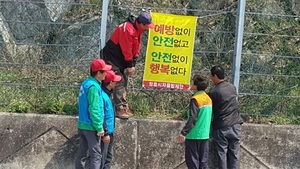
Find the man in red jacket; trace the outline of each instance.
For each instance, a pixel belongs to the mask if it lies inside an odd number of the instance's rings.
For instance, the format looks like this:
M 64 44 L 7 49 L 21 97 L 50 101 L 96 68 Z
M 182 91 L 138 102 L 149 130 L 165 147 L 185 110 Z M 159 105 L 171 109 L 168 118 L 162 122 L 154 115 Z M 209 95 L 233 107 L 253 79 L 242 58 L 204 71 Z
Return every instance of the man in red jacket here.
M 142 34 L 149 29 L 152 29 L 156 26 L 152 23 L 152 19 L 149 13 L 143 12 L 136 18 L 133 16 L 128 17 L 127 21 L 119 25 L 115 30 L 106 44 L 101 53 L 102 57 L 105 61 L 113 66 L 113 70 L 118 74 L 122 76 L 122 81 L 118 83 L 114 90 L 113 97 L 114 103 L 116 106 L 116 116 L 120 118 L 128 118 L 132 113 L 128 106 L 128 103 L 126 99 L 126 91 L 128 76 L 135 74 L 135 67 L 136 61 L 139 56 L 142 43 Z

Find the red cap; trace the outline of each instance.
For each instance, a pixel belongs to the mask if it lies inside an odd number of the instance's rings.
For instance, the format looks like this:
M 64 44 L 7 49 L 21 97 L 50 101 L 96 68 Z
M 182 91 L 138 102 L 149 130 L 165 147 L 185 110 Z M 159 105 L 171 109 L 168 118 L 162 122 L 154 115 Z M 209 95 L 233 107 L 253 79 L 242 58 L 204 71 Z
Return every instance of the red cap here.
M 156 26 L 152 23 L 148 24 L 146 24 L 147 27 L 151 29 L 154 29 L 155 27 Z
M 93 72 L 99 71 L 102 70 L 106 71 L 111 70 L 112 66 L 110 65 L 105 64 L 104 60 L 100 59 L 94 59 L 91 64 L 90 67 L 90 68 L 92 71 Z
M 105 83 L 113 82 L 117 82 L 121 81 L 122 77 L 120 75 L 116 75 L 114 71 L 110 70 L 106 72 L 106 75 L 104 80 L 102 81 Z

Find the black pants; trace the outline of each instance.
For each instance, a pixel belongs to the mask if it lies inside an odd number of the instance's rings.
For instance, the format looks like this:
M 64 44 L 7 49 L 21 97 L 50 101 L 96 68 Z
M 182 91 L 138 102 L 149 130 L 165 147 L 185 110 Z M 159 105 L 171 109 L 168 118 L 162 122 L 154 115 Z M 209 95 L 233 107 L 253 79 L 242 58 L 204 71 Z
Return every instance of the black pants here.
M 209 150 L 209 140 L 188 140 L 188 138 L 185 142 L 185 158 L 188 169 L 208 169 Z
M 99 138 L 96 131 L 91 131 L 78 129 L 80 130 L 78 130 L 80 138 L 79 143 L 79 147 L 76 158 L 75 167 L 77 169 L 83 169 L 87 166 L 91 169 L 99 169 L 99 168 L 101 164 L 101 150 L 99 142 Z M 88 155 L 87 153 L 88 151 Z
M 213 131 L 213 137 L 215 146 L 217 151 L 218 161 L 218 165 L 219 169 L 239 169 L 240 167 L 240 159 L 239 154 L 240 148 L 241 128 L 241 124 L 235 124 L 235 125 L 228 127 L 226 127 L 219 129 Z M 228 160 L 229 164 L 226 164 Z
M 110 62 L 108 61 L 107 63 L 111 65 L 112 65 L 112 70 L 118 75 L 122 76 L 122 77 L 121 81 L 117 83 L 113 91 L 113 97 L 114 105 L 116 106 L 116 110 L 118 111 L 122 109 L 129 109 L 129 108 L 127 100 L 127 92 L 128 76 L 116 66 Z
M 104 144 L 102 140 L 101 139 L 101 144 L 102 156 L 101 165 L 100 169 L 109 169 L 111 168 L 113 153 L 113 143 L 114 139 L 113 134 L 110 134 L 110 143 L 108 144 Z

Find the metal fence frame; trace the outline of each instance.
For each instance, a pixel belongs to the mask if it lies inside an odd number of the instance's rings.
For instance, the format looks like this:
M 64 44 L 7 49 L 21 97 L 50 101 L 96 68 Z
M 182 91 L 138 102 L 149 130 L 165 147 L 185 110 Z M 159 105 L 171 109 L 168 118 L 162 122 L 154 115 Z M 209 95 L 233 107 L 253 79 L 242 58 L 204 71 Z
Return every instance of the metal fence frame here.
M 241 72 L 241 65 L 243 62 L 243 57 L 248 55 L 247 51 L 243 51 L 243 38 L 246 36 L 273 36 L 285 38 L 300 38 L 300 35 L 286 35 L 270 33 L 253 33 L 245 31 L 244 27 L 246 15 L 252 15 L 276 17 L 282 17 L 299 18 L 299 15 L 290 15 L 276 14 L 252 12 L 247 12 L 246 4 L 246 0 L 239 0 L 237 11 L 230 11 L 238 16 L 236 21 L 235 32 L 219 31 L 210 33 L 222 33 L 235 34 L 235 40 L 234 49 L 231 51 L 216 51 L 207 49 L 194 51 L 194 55 L 205 54 L 227 54 L 232 52 L 232 70 L 230 71 L 226 70 L 228 74 L 232 74 L 229 78 L 236 87 L 240 96 L 248 96 L 283 97 L 293 99 L 300 100 L 300 95 L 285 95 L 245 92 L 240 90 L 240 77 L 245 75 L 264 76 L 269 76 L 300 79 L 300 75 L 281 75 L 261 73 L 257 74 L 253 73 Z M 122 6 L 111 4 L 109 0 L 103 0 L 102 5 L 101 24 L 97 25 L 100 29 L 98 39 L 97 37 L 99 43 L 95 43 L 92 47 L 84 44 L 74 44 L 68 43 L 62 44 L 40 43 L 24 42 L 13 39 L 5 40 L 2 43 L 0 40 L 0 44 L 13 45 L 23 45 L 56 47 L 60 47 L 64 46 L 84 49 L 87 48 L 93 48 L 92 53 L 99 53 L 104 46 L 107 39 L 110 34 L 107 30 L 107 24 L 109 12 L 109 7 L 112 8 L 120 7 L 125 8 L 137 8 L 150 10 L 150 7 L 144 6 Z M 60 66 L 73 67 L 80 69 L 86 67 L 91 59 L 92 58 L 84 58 L 84 62 L 80 64 L 69 65 L 65 63 L 58 64 L 49 62 L 49 63 L 42 62 L 34 64 L 30 63 L 21 63 L 1 61 L 0 66 L 5 67 L 19 67 L 23 66 L 28 67 L 41 67 L 45 69 L 55 68 Z M 0 26 L 7 23 L 39 24 L 53 24 L 61 26 L 72 25 L 76 25 L 76 23 L 58 22 L 31 21 L 11 20 L 0 20 Z M 25 83 L 14 81 L 4 81 L 0 81 L 0 86 L 29 87 L 34 87 L 36 84 Z M 57 88 L 73 89 L 77 90 L 79 83 L 66 84 L 68 83 L 60 84 L 51 84 L 43 83 L 44 87 Z M 229 13 L 229 11 L 213 10 L 201 11 L 206 13 L 207 11 L 208 15 L 196 16 L 200 19 L 207 17 Z M 251 53 L 251 55 L 256 56 L 264 55 L 274 57 L 292 59 L 300 60 L 300 55 L 292 56 L 272 55 L 264 53 Z M 80 3 L 62 3 L 52 2 L 57 4 L 81 6 L 82 5 L 100 7 L 98 4 Z M 145 91 L 151 92 L 155 89 L 149 89 L 132 87 L 130 90 L 142 92 Z M 90 26 L 93 24 L 85 23 L 77 23 L 78 26 Z M 193 70 L 194 73 L 201 72 L 206 72 L 209 70 Z M 21 3 L 30 3 L 34 1 L 27 0 L 29 1 L 18 1 Z M 12 2 L 8 0 L 1 0 L 0 3 Z M 211 32 L 208 30 L 200 30 L 203 32 Z M 170 90 L 164 90 L 164 92 L 174 92 Z M 34 2 L 37 3 L 42 4 L 45 2 Z M 247 114 L 251 114 L 251 112 L 246 112 Z M 172 9 L 175 10 L 183 10 L 181 9 Z M 42 75 L 41 78 L 46 77 Z

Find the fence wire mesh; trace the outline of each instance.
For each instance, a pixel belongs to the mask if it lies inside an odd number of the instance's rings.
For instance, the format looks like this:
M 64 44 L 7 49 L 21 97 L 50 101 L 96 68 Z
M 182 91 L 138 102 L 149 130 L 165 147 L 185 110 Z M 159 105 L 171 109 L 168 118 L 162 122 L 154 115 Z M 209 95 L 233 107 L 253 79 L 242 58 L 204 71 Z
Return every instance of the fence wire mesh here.
M 30 111 L 43 113 L 72 114 L 77 114 L 77 97 L 80 83 L 89 75 L 89 65 L 92 59 L 99 57 L 100 35 L 102 1 L 90 0 L 48 0 L 42 1 L 0 0 L 0 92 L 0 99 L 1 107 L 5 110 L 24 112 Z M 300 99 L 299 95 L 300 59 L 300 23 L 299 18 L 300 4 L 294 0 L 262 2 L 254 0 L 247 0 L 244 35 L 239 93 L 239 102 L 242 114 L 254 115 L 300 116 L 298 105 Z M 158 0 L 136 1 L 124 1 L 112 0 L 109 5 L 106 37 L 106 41 L 117 25 L 124 21 L 130 15 L 137 15 L 142 11 L 147 11 L 196 16 L 198 17 L 196 30 L 194 52 L 192 69 L 194 74 L 203 74 L 209 77 L 209 69 L 215 65 L 221 65 L 225 68 L 227 75 L 227 80 L 232 81 L 233 54 L 234 50 L 237 13 L 237 1 L 224 1 L 212 2 L 208 0 L 180 0 L 164 1 Z M 184 116 L 191 95 L 191 91 L 184 91 L 149 89 L 142 87 L 142 81 L 148 34 L 146 32 L 143 36 L 143 45 L 137 68 L 137 74 L 130 78 L 128 89 L 128 98 L 131 108 L 135 110 L 136 115 L 149 116 L 155 115 L 179 118 Z

